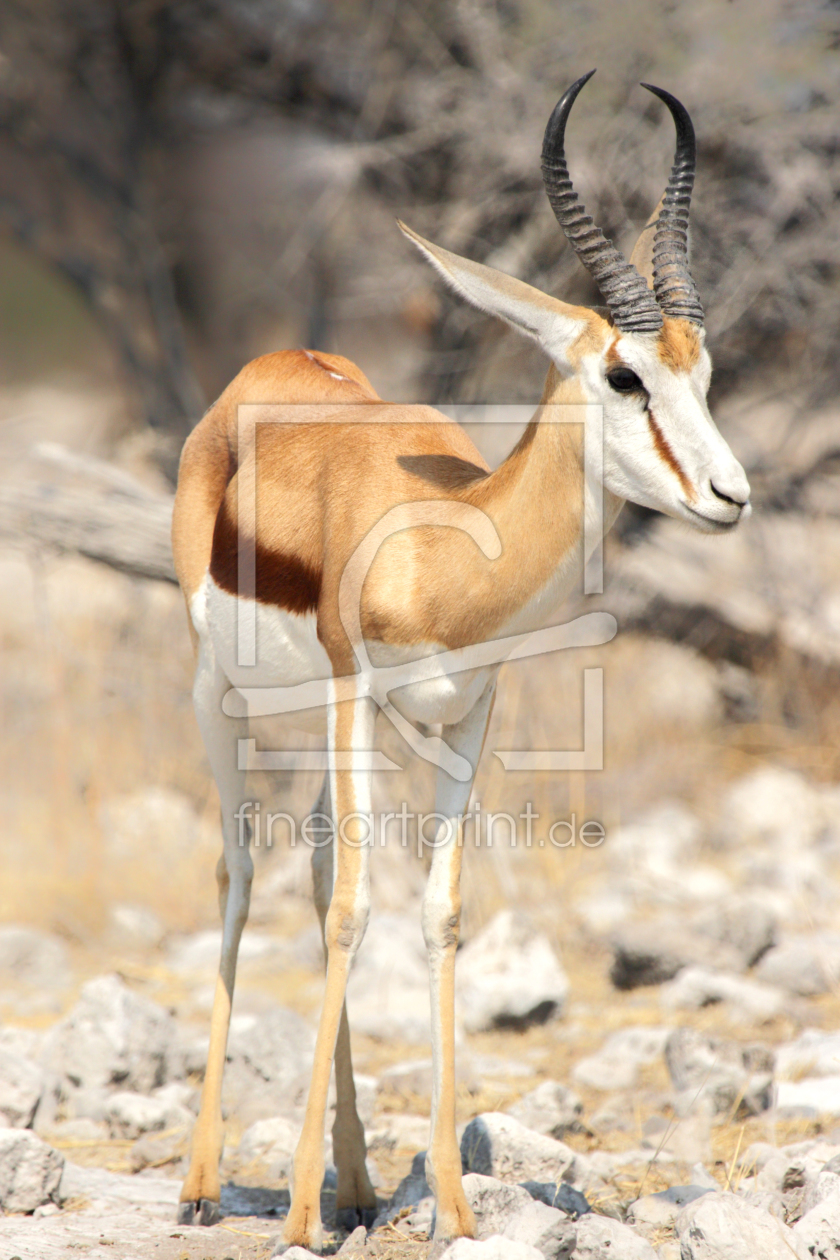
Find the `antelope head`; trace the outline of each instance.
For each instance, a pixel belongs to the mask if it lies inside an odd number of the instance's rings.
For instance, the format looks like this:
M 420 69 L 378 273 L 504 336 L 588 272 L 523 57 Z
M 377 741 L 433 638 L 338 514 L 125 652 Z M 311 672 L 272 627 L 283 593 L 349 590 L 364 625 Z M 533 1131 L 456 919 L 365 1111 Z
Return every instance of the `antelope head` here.
M 688 265 L 688 221 L 696 158 L 694 129 L 686 108 L 667 91 L 643 84 L 668 107 L 676 125 L 676 152 L 667 188 L 628 261 L 586 214 L 569 175 L 564 152 L 566 123 L 574 101 L 594 70 L 572 85 L 555 107 L 545 131 L 542 158 L 543 183 L 555 214 L 571 246 L 598 285 L 607 310 L 568 305 L 500 272 L 442 250 L 400 225 L 452 287 L 471 304 L 502 319 L 540 344 L 564 381 L 575 381 L 578 400 L 603 406 L 603 465 L 597 470 L 606 489 L 614 495 L 679 518 L 706 532 L 728 532 L 750 513 L 748 478 L 716 427 L 707 405 L 712 363 L 705 345 L 704 312 Z

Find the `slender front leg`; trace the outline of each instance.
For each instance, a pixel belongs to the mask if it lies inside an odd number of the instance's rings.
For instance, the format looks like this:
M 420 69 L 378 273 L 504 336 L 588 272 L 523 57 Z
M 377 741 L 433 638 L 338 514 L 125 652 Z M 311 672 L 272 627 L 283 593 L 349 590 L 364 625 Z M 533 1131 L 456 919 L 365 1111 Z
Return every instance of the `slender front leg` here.
M 329 776 L 336 828 L 333 889 L 325 920 L 327 966 L 324 1002 L 316 1041 L 312 1078 L 302 1133 L 294 1157 L 292 1203 L 284 1231 L 284 1240 L 316 1250 L 321 1246 L 320 1192 L 324 1173 L 323 1145 L 325 1117 L 331 1069 L 344 1007 L 346 985 L 351 963 L 365 932 L 369 911 L 370 793 L 370 769 L 336 769 L 334 760 Z M 341 696 L 328 709 L 330 751 L 341 753 L 372 750 L 376 708 L 370 699 L 346 699 Z
M 369 1226 L 375 1218 L 377 1211 L 376 1195 L 367 1171 L 364 1127 L 358 1115 L 352 1064 L 349 1028 L 345 1000 L 342 1009 L 335 1052 L 336 1112 L 333 1128 L 333 1155 L 337 1170 L 336 1221 L 338 1226 L 352 1231 L 359 1223 Z M 315 847 L 312 853 L 313 890 L 315 905 L 320 921 L 326 957 L 325 925 L 334 881 L 334 844 Z M 326 778 L 313 814 L 330 816 L 329 782 Z
M 211 1021 L 210 1044 L 199 1114 L 193 1131 L 190 1167 L 179 1197 L 178 1223 L 212 1225 L 220 1218 L 220 1188 L 219 1165 L 223 1145 L 221 1093 L 239 944 L 248 913 L 253 866 L 249 850 L 250 826 L 245 816 L 245 773 L 238 770 L 238 739 L 247 736 L 247 721 L 226 718 L 220 704 L 228 684 L 209 652 L 201 648 L 193 693 L 197 718 L 220 796 L 224 850 L 217 867 L 220 911 L 223 924 L 222 948 Z
M 438 774 L 435 811 L 447 821 L 439 823 L 423 907 L 422 924 L 429 957 L 433 1066 L 431 1138 L 426 1160 L 426 1176 L 436 1198 L 435 1240 L 475 1235 L 475 1219 L 462 1188 L 462 1163 L 456 1136 L 455 1097 L 455 1044 L 454 1019 L 455 957 L 459 935 L 461 902 L 459 885 L 462 855 L 462 816 L 466 811 L 489 720 L 495 691 L 495 681 L 461 722 L 443 729 L 443 739 L 473 766 L 473 779 L 468 783 L 457 782 L 441 769 Z

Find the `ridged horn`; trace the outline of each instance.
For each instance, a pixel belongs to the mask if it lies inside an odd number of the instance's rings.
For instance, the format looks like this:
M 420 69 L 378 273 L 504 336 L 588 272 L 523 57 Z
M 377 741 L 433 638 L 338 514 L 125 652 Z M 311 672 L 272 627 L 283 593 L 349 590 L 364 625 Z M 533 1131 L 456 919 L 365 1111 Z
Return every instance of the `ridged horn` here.
M 696 159 L 695 131 L 688 112 L 679 100 L 666 91 L 643 82 L 643 87 L 662 100 L 671 113 L 676 128 L 676 144 L 674 160 L 655 231 L 653 247 L 653 279 L 654 293 L 663 313 L 671 317 L 686 319 L 700 326 L 704 324 L 704 315 L 698 292 L 688 267 L 688 231 L 690 200 L 695 177 Z
M 575 82 L 557 104 L 546 127 L 542 153 L 542 171 L 545 189 L 557 219 L 572 247 L 597 284 L 618 328 L 626 332 L 657 332 L 662 328 L 663 316 L 655 297 L 638 271 L 604 235 L 585 211 L 569 176 L 564 149 L 566 123 L 573 104 L 582 88 L 596 71 L 592 70 Z

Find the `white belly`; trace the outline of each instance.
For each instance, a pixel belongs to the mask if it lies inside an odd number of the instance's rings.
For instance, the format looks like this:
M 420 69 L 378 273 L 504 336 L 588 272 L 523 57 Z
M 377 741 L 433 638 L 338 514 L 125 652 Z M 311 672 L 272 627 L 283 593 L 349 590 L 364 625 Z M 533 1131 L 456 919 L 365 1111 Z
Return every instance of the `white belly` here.
M 208 575 L 191 604 L 191 616 L 199 637 L 210 639 L 217 662 L 233 686 L 240 690 L 287 688 L 333 677 L 329 657 L 317 636 L 315 613 L 295 614 L 271 605 L 244 601 L 220 589 Z M 400 678 L 388 678 L 388 695 L 397 710 L 410 721 L 428 724 L 457 722 L 470 712 L 498 670 L 497 665 L 462 670 L 456 667 L 469 661 L 469 649 L 456 654 L 445 669 L 433 659 L 446 649 L 434 642 L 405 648 L 367 641 L 373 694 L 384 698 L 385 686 L 377 672 L 427 657 L 433 658 L 427 671 L 432 676 L 400 685 Z M 291 726 L 319 733 L 327 732 L 324 709 L 297 709 L 286 715 Z M 254 626 L 244 653 L 241 649 L 240 606 L 247 605 L 246 624 Z M 254 664 L 242 663 L 253 655 Z

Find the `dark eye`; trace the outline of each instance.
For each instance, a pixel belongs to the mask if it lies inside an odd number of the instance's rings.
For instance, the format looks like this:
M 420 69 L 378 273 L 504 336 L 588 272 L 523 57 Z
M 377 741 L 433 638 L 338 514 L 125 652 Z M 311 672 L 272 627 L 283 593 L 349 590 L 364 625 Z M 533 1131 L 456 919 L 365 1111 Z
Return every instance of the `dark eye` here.
M 625 394 L 643 388 L 640 378 L 631 369 L 622 367 L 613 369 L 607 373 L 607 380 L 613 390 Z

